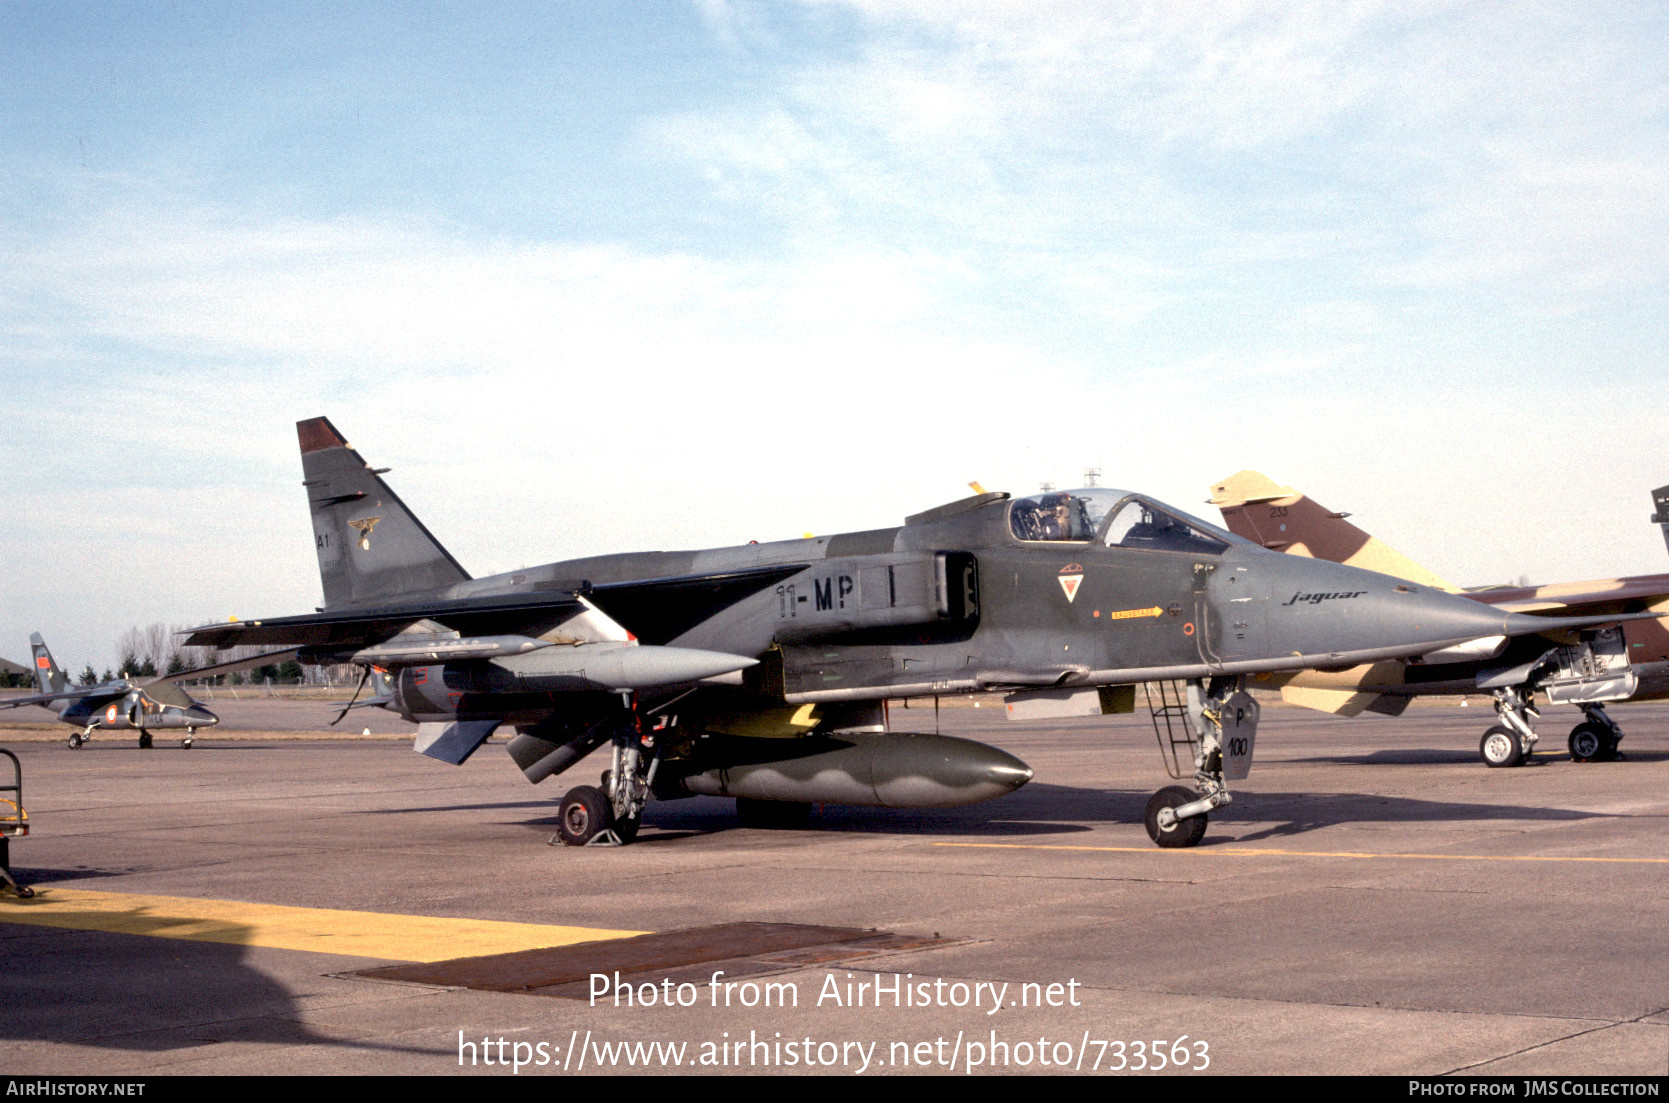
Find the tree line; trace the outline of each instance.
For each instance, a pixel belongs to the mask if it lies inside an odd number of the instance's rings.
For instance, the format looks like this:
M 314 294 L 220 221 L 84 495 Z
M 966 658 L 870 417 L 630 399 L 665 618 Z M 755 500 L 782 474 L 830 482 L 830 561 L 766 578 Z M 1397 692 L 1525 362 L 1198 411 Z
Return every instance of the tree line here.
M 179 642 L 192 625 L 168 625 L 158 622 L 144 627 L 130 626 L 117 640 L 116 651 L 121 657 L 117 668 L 99 672 L 88 662 L 76 677 L 80 684 L 91 685 L 118 677 L 147 678 L 163 675 L 178 675 L 203 667 L 251 658 L 269 649 L 254 645 L 243 645 L 224 650 L 184 645 Z M 183 678 L 186 683 L 206 681 L 216 684 L 323 684 L 347 681 L 358 676 L 352 666 L 312 667 L 291 660 L 204 679 Z

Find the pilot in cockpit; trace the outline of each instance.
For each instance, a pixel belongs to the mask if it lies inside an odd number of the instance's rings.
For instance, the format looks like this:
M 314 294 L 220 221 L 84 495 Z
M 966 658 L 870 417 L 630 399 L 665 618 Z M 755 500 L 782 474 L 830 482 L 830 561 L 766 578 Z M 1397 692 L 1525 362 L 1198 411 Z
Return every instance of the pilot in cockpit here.
M 1042 534 L 1037 538 L 1045 540 L 1061 540 L 1070 539 L 1072 534 L 1072 496 L 1064 491 L 1043 495 L 1038 501 L 1039 520 Z

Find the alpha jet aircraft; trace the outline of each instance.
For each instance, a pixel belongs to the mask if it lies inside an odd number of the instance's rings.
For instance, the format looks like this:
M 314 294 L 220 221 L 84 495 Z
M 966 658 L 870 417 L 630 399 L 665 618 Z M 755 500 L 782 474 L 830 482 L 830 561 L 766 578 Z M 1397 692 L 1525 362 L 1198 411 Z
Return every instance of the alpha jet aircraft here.
M 1506 639 L 1497 638 L 1411 663 L 1388 661 L 1329 670 L 1300 672 L 1271 679 L 1290 703 L 1350 717 L 1366 711 L 1399 716 L 1414 696 L 1488 693 L 1501 722 L 1487 730 L 1480 741 L 1480 757 L 1490 767 L 1517 767 L 1530 756 L 1537 742 L 1535 696 L 1581 708 L 1585 718 L 1570 731 L 1566 747 L 1579 763 L 1616 759 L 1623 730 L 1604 709 L 1607 702 L 1669 698 L 1669 573 L 1528 587 L 1495 587 L 1464 592 L 1346 520 L 1349 514 L 1330 511 L 1291 487 L 1280 486 L 1261 472 L 1242 471 L 1213 486 L 1211 499 L 1232 531 L 1271 549 L 1360 566 L 1454 593 L 1503 611 L 1570 614 L 1640 614 L 1629 623 Z M 1656 516 L 1669 542 L 1669 486 L 1652 492 Z
M 533 782 L 560 773 L 606 742 L 612 754 L 601 788 L 578 786 L 563 798 L 558 822 L 568 843 L 634 835 L 646 800 L 703 794 L 737 797 L 744 819 L 794 819 L 813 802 L 921 807 L 967 803 L 1016 789 L 1032 772 L 1003 751 L 965 740 L 885 732 L 880 707 L 887 698 L 1004 690 L 1044 698 L 1160 679 L 1184 679 L 1199 740 L 1194 791 L 1175 785 L 1156 793 L 1145 814 L 1149 834 L 1162 846 L 1192 846 L 1250 764 L 1258 707 L 1242 686 L 1246 675 L 1428 654 L 1486 639 L 1610 619 L 1541 620 L 1349 566 L 1280 555 L 1140 494 L 1099 488 L 1021 497 L 986 492 L 905 518 L 904 526 L 703 551 L 630 553 L 573 560 L 473 579 L 325 418 L 297 424 L 325 603 L 315 614 L 202 626 L 186 641 L 197 646 L 290 645 L 304 663 L 355 663 L 390 670 L 395 708 L 418 725 L 417 751 L 460 764 L 502 724 L 517 729 L 508 751 Z
M 38 694 L 1 701 L 0 707 L 9 708 L 38 705 L 56 713 L 63 722 L 82 729 L 68 738 L 69 748 L 78 750 L 98 729 L 138 731 L 138 746 L 149 749 L 153 744 L 153 732 L 160 730 L 185 731 L 181 746 L 191 748 L 198 728 L 216 725 L 219 718 L 171 682 L 184 675 L 166 675 L 141 682 L 122 677 L 88 686 L 70 686 L 68 677 L 57 665 L 39 632 L 30 635 Z M 191 676 L 203 676 L 199 670 Z

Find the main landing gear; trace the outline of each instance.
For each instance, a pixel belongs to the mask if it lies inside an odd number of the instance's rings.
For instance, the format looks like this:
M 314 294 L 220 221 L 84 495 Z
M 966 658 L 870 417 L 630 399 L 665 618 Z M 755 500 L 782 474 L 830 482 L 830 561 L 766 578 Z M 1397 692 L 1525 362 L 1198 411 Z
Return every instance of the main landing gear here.
M 1530 758 L 1538 738 L 1531 721 L 1539 715 L 1531 702 L 1538 691 L 1549 703 L 1577 705 L 1586 718 L 1571 731 L 1567 745 L 1573 760 L 1580 762 L 1609 761 L 1617 757 L 1617 745 L 1624 733 L 1605 712 L 1602 702 L 1625 700 L 1635 695 L 1640 678 L 1629 662 L 1625 637 L 1620 628 L 1612 627 L 1585 633 L 1579 644 L 1552 648 L 1535 660 L 1497 671 L 1480 673 L 1478 685 L 1492 692 L 1501 724 L 1488 730 L 1480 744 L 1480 755 L 1490 767 L 1517 766 Z
M 1533 690 L 1527 692 L 1520 686 L 1497 688 L 1493 693 L 1497 713 L 1503 723 L 1490 727 L 1480 742 L 1480 757 L 1491 768 L 1503 768 L 1521 765 L 1531 757 L 1539 738 L 1531 722 L 1540 715 L 1531 702 Z M 1625 734 L 1599 703 L 1579 703 L 1586 719 L 1571 730 L 1567 744 L 1572 760 L 1583 763 L 1611 761 L 1619 757 L 1618 744 Z
M 1582 763 L 1612 761 L 1621 756 L 1617 745 L 1623 737 L 1620 727 L 1610 718 L 1600 704 L 1586 704 L 1581 706 L 1586 719 L 1571 730 L 1567 746 L 1573 760 Z
M 1176 751 L 1184 747 L 1193 751 L 1195 789 L 1179 785 L 1165 787 L 1151 797 L 1144 812 L 1144 823 L 1151 839 L 1162 848 L 1185 848 L 1197 845 L 1206 833 L 1209 812 L 1231 803 L 1232 797 L 1225 786 L 1225 777 L 1243 778 L 1250 764 L 1251 744 L 1257 721 L 1257 706 L 1241 689 L 1240 677 L 1188 682 L 1186 705 L 1171 702 L 1167 690 L 1161 685 L 1161 706 L 1155 707 L 1149 697 L 1157 734 L 1159 722 L 1163 716 L 1170 739 L 1160 735 L 1160 745 L 1167 758 L 1167 770 L 1180 780 L 1183 772 Z M 1197 740 L 1186 735 L 1178 740 L 1170 721 L 1179 712 L 1186 732 L 1197 733 Z M 1225 751 L 1233 763 L 1230 771 L 1225 772 Z
M 615 846 L 631 843 L 638 834 L 643 809 L 648 800 L 662 752 L 655 732 L 644 730 L 642 715 L 634 709 L 621 720 L 614 733 L 611 767 L 601 775 L 600 787 L 580 786 L 569 791 L 560 802 L 557 839 L 570 846 L 606 845 Z
M 87 742 L 91 739 L 93 734 L 96 729 L 96 725 L 89 725 L 82 732 L 71 735 L 68 740 L 68 747 L 73 750 L 78 750 Z

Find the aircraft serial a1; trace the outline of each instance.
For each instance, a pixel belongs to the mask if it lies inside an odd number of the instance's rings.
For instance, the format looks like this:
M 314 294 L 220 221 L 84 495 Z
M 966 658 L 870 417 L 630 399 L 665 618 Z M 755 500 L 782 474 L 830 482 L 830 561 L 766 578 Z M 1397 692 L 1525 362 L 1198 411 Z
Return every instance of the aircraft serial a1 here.
M 969 803 L 1013 791 L 1032 771 L 1005 751 L 968 740 L 885 731 L 881 704 L 892 697 L 1007 691 L 1017 709 L 1086 714 L 1117 708 L 1141 681 L 1185 680 L 1188 718 L 1197 734 L 1193 789 L 1168 785 L 1148 802 L 1145 826 L 1159 846 L 1193 846 L 1250 766 L 1259 711 L 1242 679 L 1258 672 L 1341 666 L 1417 655 L 1436 663 L 1498 637 L 1610 622 L 1617 617 L 1551 618 L 1493 609 L 1445 592 L 1353 567 L 1275 553 L 1144 495 L 1099 487 L 1021 497 L 985 492 L 907 517 L 903 526 L 710 550 L 603 555 L 472 579 L 325 417 L 297 423 L 325 603 L 315 614 L 202 626 L 186 640 L 195 646 L 288 646 L 302 663 L 351 663 L 388 672 L 388 705 L 418 725 L 417 751 L 461 764 L 501 725 L 517 730 L 507 749 L 532 782 L 560 773 L 606 743 L 612 756 L 601 787 L 579 786 L 562 798 L 559 833 L 570 844 L 633 838 L 646 801 L 702 794 L 736 797 L 745 822 L 787 822 L 804 816 L 812 803 L 929 807 Z

